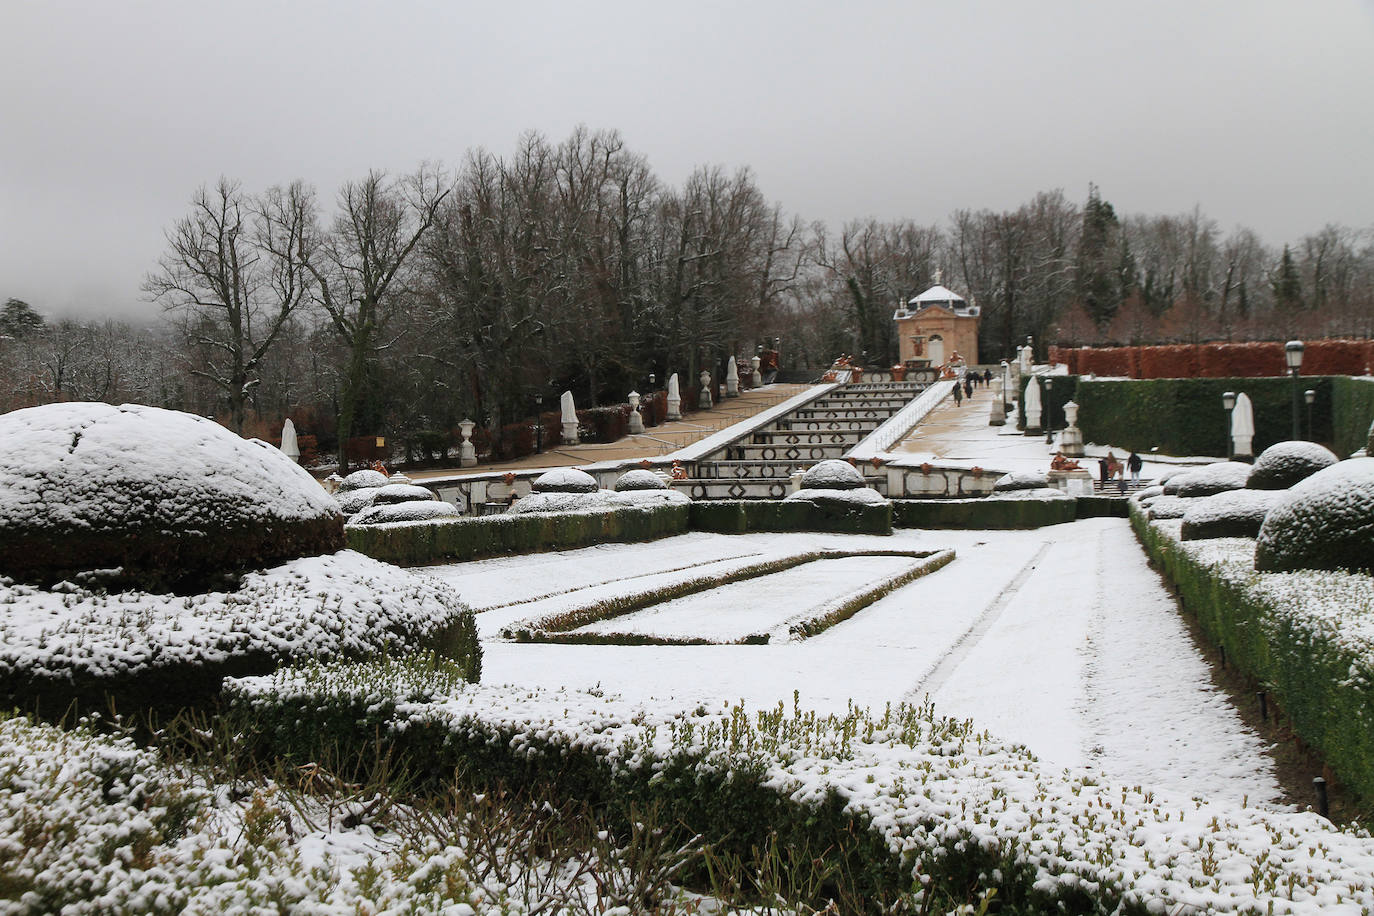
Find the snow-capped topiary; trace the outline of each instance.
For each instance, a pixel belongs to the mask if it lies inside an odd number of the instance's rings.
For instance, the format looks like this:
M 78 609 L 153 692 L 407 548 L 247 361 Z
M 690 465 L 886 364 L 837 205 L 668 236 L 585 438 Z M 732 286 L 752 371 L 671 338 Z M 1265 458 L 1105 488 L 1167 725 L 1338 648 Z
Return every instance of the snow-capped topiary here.
M 1044 472 L 1036 471 L 1018 471 L 1005 474 L 994 483 L 994 492 L 1037 489 L 1049 487 L 1048 478 Z
M 1281 496 L 1274 491 L 1239 489 L 1219 493 L 1191 500 L 1182 516 L 1181 539 L 1190 540 L 1229 537 L 1255 537 L 1259 532 L 1265 516 Z
M 1287 489 L 1320 470 L 1337 463 L 1338 457 L 1328 449 L 1316 443 L 1303 441 L 1286 441 L 1275 444 L 1264 450 L 1256 460 L 1249 474 L 1246 486 L 1252 489 L 1267 490 L 1278 490 Z
M 424 521 L 461 516 L 461 511 L 451 504 L 433 499 L 383 504 L 379 503 L 363 510 L 348 520 L 349 526 L 380 524 L 396 522 Z
M 550 470 L 539 476 L 533 483 L 533 488 L 536 493 L 594 493 L 600 488 L 594 476 L 575 468 L 564 467 Z
M 1206 496 L 1225 491 L 1244 488 L 1252 467 L 1242 462 L 1219 462 L 1198 468 L 1177 480 L 1177 496 L 1188 498 Z M 1169 493 L 1169 484 L 1165 485 L 1165 492 Z
M 988 495 L 985 499 L 1010 500 L 1024 499 L 1045 500 L 1073 500 L 1077 498 L 1057 488 L 1045 486 L 1039 487 L 996 491 Z
M 432 491 L 420 486 L 402 483 L 391 483 L 377 489 L 372 501 L 372 505 L 385 505 L 421 501 L 434 501 L 438 498 Z
M 828 459 L 818 462 L 804 473 L 801 483 L 802 490 L 812 489 L 817 490 L 841 490 L 862 488 L 866 486 L 863 476 L 857 468 L 845 461 L 838 459 Z
M 1154 485 L 1142 489 L 1133 494 L 1131 499 L 1141 502 L 1160 495 L 1164 494 L 1164 487 L 1159 485 Z
M 300 558 L 267 570 L 244 574 L 233 589 L 186 596 L 130 591 L 112 595 L 63 583 L 49 589 L 0 581 L 0 603 L 6 610 L 0 621 L 0 702 L 59 714 L 74 700 L 83 708 L 103 708 L 106 695 L 117 699 L 119 710 L 192 705 L 216 696 L 223 675 L 253 670 L 266 674 L 284 662 L 366 656 L 430 647 L 464 661 L 474 681 L 481 666 L 472 613 L 451 586 L 347 550 L 332 554 Z
M 648 469 L 635 469 L 627 472 L 617 479 L 614 485 L 614 490 L 618 492 L 668 489 L 668 484 L 658 475 Z
M 785 497 L 784 502 L 810 502 L 820 504 L 862 504 L 873 505 L 885 503 L 886 499 L 877 490 L 867 487 L 844 489 L 829 488 L 815 489 L 803 488 Z
M 1162 495 L 1152 498 L 1148 503 L 1148 518 L 1152 520 L 1159 519 L 1182 519 L 1192 500 L 1170 495 Z
M 138 405 L 63 403 L 14 411 L 0 418 L 0 575 L 30 582 L 49 583 L 99 570 L 107 587 L 131 586 L 193 588 L 222 574 L 267 565 L 305 555 L 330 552 L 343 547 L 343 518 L 335 502 L 307 472 L 269 444 L 239 437 L 211 420 L 185 413 Z
M 681 492 L 666 488 L 659 490 L 636 490 L 621 492 L 601 490 L 590 493 L 535 492 L 517 501 L 505 511 L 509 514 L 570 512 L 669 503 L 690 503 L 691 499 Z
M 365 487 L 346 492 L 340 491 L 335 498 L 342 513 L 347 516 L 353 515 L 372 505 L 381 487 Z
M 1316 472 L 1284 493 L 1267 515 L 1257 538 L 1255 565 L 1259 571 L 1286 571 L 1302 569 L 1348 570 L 1374 572 L 1374 458 L 1348 459 Z
M 338 492 L 344 493 L 367 488 L 378 488 L 388 484 L 389 480 L 385 474 L 371 469 L 363 469 L 351 473 L 344 477 L 339 485 Z

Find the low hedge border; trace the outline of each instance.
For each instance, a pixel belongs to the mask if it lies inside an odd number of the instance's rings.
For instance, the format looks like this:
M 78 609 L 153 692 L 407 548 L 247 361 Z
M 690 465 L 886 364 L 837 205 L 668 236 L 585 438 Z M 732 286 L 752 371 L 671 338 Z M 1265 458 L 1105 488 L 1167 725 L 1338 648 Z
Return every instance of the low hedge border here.
M 1077 502 L 1070 499 L 1007 499 L 985 497 L 970 499 L 951 499 L 929 500 L 909 499 L 893 501 L 893 525 L 898 528 L 996 529 L 1028 529 L 1074 521 L 1077 516 Z
M 563 550 L 603 543 L 645 541 L 686 532 L 689 526 L 689 507 L 680 503 L 571 512 L 509 514 L 368 526 L 348 526 L 345 530 L 349 547 L 374 558 L 400 565 L 419 565 L 436 562 L 464 561 L 505 554 Z
M 848 900 L 848 912 L 983 912 L 1025 913 L 1156 913 L 1188 908 L 1211 912 L 1264 912 L 1265 901 L 1283 899 L 1285 911 L 1317 912 L 1342 903 L 1355 907 L 1374 904 L 1374 875 L 1365 834 L 1340 830 L 1316 818 L 1102 783 L 1095 774 L 1043 766 L 1024 748 L 1003 744 L 965 722 L 937 717 L 930 706 L 891 705 L 883 715 L 851 707 L 846 715 L 821 716 L 794 706 L 749 713 L 741 705 L 716 712 L 655 710 L 594 692 L 452 685 L 434 689 L 433 661 L 370 664 L 317 666 L 227 683 L 226 692 L 251 752 L 291 763 L 365 756 L 381 743 L 422 787 L 454 780 L 475 791 L 538 786 L 560 797 L 580 799 L 621 830 L 645 805 L 657 808 L 674 844 L 696 836 L 746 870 L 761 866 L 760 850 L 783 849 L 797 854 L 771 864 L 786 870 L 824 855 L 830 877 L 807 904 L 823 908 L 828 898 Z
M 762 500 L 713 500 L 692 502 L 690 524 L 691 529 L 720 533 L 813 531 L 839 533 L 891 535 L 893 529 L 891 504 L 834 503 L 816 504 L 808 501 Z
M 1187 610 L 1194 615 L 1205 633 L 1226 650 L 1228 661 L 1263 686 L 1288 717 L 1295 735 L 1320 752 L 1334 772 L 1365 800 L 1374 800 L 1374 685 L 1374 578 L 1359 574 L 1308 571 L 1293 573 L 1259 573 L 1253 569 L 1254 539 L 1244 538 L 1181 541 L 1179 520 L 1150 522 L 1140 507 L 1132 505 L 1131 524 L 1149 556 L 1175 586 Z
M 542 617 L 518 622 L 502 629 L 501 637 L 519 642 L 557 642 L 587 644 L 602 642 L 613 644 L 712 644 L 705 640 L 698 641 L 693 638 L 686 641 L 643 634 L 577 634 L 570 632 L 586 625 L 627 615 L 652 606 L 726 585 L 785 571 L 814 561 L 862 556 L 908 556 L 918 560 L 929 557 L 931 552 L 875 550 L 816 550 L 757 562 L 726 571 L 693 576 L 639 592 L 625 593 Z M 756 644 L 755 640 L 767 642 L 767 634 L 752 634 L 740 641 L 745 644 Z

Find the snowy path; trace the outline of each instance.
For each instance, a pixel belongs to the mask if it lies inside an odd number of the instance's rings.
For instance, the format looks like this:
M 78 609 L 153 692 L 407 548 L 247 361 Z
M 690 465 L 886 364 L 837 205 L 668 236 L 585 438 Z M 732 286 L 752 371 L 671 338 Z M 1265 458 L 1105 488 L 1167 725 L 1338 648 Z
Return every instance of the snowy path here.
M 805 707 L 842 712 L 849 702 L 873 707 L 929 694 L 939 710 L 1021 743 L 1052 764 L 1099 768 L 1110 780 L 1268 804 L 1278 797 L 1277 784 L 1260 740 L 1248 731 L 1211 684 L 1169 596 L 1122 519 L 1095 519 L 1031 531 L 900 531 L 892 538 L 808 534 L 690 535 L 645 544 L 609 545 L 562 553 L 492 560 L 427 570 L 453 583 L 473 606 L 492 609 L 477 617 L 485 640 L 484 683 L 603 688 L 631 699 L 681 707 L 743 701 L 752 707 L 790 704 L 797 690 Z M 573 587 L 593 595 L 601 582 L 639 588 L 662 571 L 745 564 L 765 555 L 834 546 L 957 550 L 955 563 L 872 604 L 854 618 L 800 644 L 756 646 L 604 646 L 513 644 L 493 638 L 504 623 L 546 613 L 569 595 L 500 607 Z M 795 596 L 793 611 L 813 603 L 809 594 Z

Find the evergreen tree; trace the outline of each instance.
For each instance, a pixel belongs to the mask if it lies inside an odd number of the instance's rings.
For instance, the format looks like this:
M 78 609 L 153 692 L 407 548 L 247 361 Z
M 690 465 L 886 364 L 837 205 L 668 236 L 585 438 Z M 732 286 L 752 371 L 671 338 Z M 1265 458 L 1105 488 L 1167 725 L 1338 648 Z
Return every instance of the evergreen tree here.
M 1080 302 L 1099 327 L 1109 322 L 1122 301 L 1121 282 L 1119 276 L 1120 263 L 1114 264 L 1115 244 L 1118 228 L 1118 220 L 1111 204 L 1101 199 L 1096 185 L 1090 184 L 1088 199 L 1083 209 L 1082 224 L 1076 270 L 1076 291 Z
M 42 316 L 27 303 L 17 298 L 9 298 L 0 311 L 0 336 L 19 338 L 40 330 L 46 325 Z
M 1270 281 L 1276 306 L 1285 311 L 1293 311 L 1300 310 L 1304 307 L 1300 274 L 1292 257 L 1289 246 L 1285 244 L 1279 264 Z

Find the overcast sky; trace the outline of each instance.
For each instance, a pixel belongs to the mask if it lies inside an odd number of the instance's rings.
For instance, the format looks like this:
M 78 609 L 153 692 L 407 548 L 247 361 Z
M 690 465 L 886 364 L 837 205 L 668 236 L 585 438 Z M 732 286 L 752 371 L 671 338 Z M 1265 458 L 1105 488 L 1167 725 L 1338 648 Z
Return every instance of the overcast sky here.
M 618 129 L 663 180 L 677 184 L 699 164 L 752 167 L 765 194 L 801 217 L 838 223 L 861 216 L 943 222 L 956 207 L 1013 209 L 1038 191 L 1057 188 L 1081 202 L 1091 180 L 1120 212 L 1177 214 L 1198 205 L 1225 228 L 1246 224 L 1272 243 L 1291 242 L 1329 222 L 1374 226 L 1374 0 L 1238 0 L 1118 3 L 1005 0 L 930 2 L 550 2 L 55 2 L 2 0 L 0 20 L 0 297 L 18 296 L 49 315 L 153 316 L 138 287 L 164 248 L 164 229 L 185 213 L 195 188 L 226 174 L 253 191 L 303 177 L 329 202 L 338 184 L 374 168 L 409 172 L 423 160 L 457 163 L 471 146 L 507 154 L 527 128 L 559 141 L 577 124 Z

